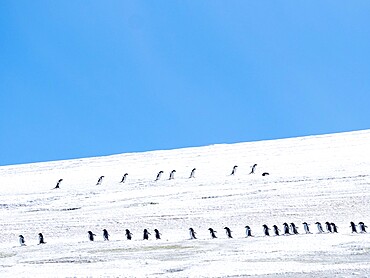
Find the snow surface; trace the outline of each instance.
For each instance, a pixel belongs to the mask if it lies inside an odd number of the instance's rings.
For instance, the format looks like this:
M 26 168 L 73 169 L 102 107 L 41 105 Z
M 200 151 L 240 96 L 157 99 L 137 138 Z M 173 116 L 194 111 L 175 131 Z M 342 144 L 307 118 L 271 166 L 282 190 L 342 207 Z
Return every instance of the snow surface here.
M 0 167 L 0 277 L 246 277 L 370 277 L 370 234 L 351 234 L 349 221 L 370 223 L 369 211 L 370 193 L 370 130 L 355 132 L 256 142 L 218 145 L 194 148 L 115 155 L 111 156 Z M 298 224 L 300 235 L 264 237 L 262 225 L 278 225 L 281 229 L 284 222 Z M 337 223 L 339 233 L 317 234 L 316 221 Z M 305 221 L 311 224 L 312 234 L 305 235 L 301 224 Z M 245 225 L 251 226 L 254 237 L 245 238 Z M 43 232 L 47 244 L 38 245 L 38 232 Z M 233 232 L 233 239 L 226 238 L 224 226 L 230 227 Z M 189 226 L 196 231 L 198 239 L 189 240 Z M 103 241 L 102 231 L 105 227 L 110 233 L 110 241 Z M 142 232 L 146 227 L 151 234 L 148 241 L 142 240 Z M 94 243 L 87 240 L 88 229 L 97 235 Z M 125 240 L 125 228 L 133 232 L 133 241 Z M 162 240 L 155 240 L 153 231 L 156 227 L 162 234 Z M 210 227 L 216 230 L 218 238 L 212 240 L 208 231 Z M 24 235 L 27 246 L 20 247 L 18 240 L 20 234 Z M 258 164 L 255 174 L 248 175 L 254 162 Z M 161 180 L 154 182 L 159 170 L 164 170 Z M 175 179 L 167 180 L 172 169 L 176 170 Z M 129 174 L 125 184 L 119 183 L 125 172 Z M 194 179 L 188 178 L 193 167 L 197 168 Z M 64 178 L 59 189 L 53 189 L 60 178 Z M 234 165 L 238 166 L 235 176 L 229 176 Z M 105 176 L 101 185 L 95 185 L 101 175 Z M 262 177 L 262 172 L 270 172 L 269 176 Z

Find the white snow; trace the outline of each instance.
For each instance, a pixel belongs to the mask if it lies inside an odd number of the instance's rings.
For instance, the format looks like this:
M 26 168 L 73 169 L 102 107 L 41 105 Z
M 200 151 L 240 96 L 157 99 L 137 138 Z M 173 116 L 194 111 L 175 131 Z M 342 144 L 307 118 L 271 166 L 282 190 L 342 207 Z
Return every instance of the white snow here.
M 204 147 L 126 154 L 92 158 L 0 167 L 0 277 L 245 277 L 370 277 L 370 234 L 351 234 L 349 221 L 370 223 L 370 130 L 355 132 L 246 143 L 215 145 Z M 294 222 L 299 228 L 299 235 L 265 237 L 261 225 L 277 225 L 282 229 L 283 222 Z M 316 221 L 337 223 L 339 233 L 317 234 Z M 245 238 L 245 225 L 251 226 L 254 237 Z M 310 223 L 312 234 L 304 234 L 303 221 Z M 198 239 L 189 240 L 189 226 L 196 231 Z M 37 245 L 38 235 L 42 231 L 47 244 Z M 148 241 L 142 240 L 142 232 L 146 227 L 151 234 Z M 88 241 L 87 233 L 90 229 L 97 235 L 94 242 Z M 125 240 L 125 228 L 133 232 L 133 241 Z M 224 226 L 231 227 L 233 239 L 226 238 Z M 17 239 L 20 234 L 24 235 L 27 246 L 21 247 Z M 111 241 L 103 241 L 103 228 L 109 231 Z M 154 240 L 155 227 L 162 233 L 162 240 Z M 218 238 L 211 239 L 208 228 L 216 229 Z M 164 170 L 161 180 L 154 182 L 159 170 Z M 254 163 L 258 163 L 255 174 L 248 175 Z M 190 171 L 197 167 L 195 178 L 189 179 Z M 174 180 L 168 180 L 170 171 L 176 169 Z M 127 171 L 128 175 L 126 183 L 118 183 Z M 229 176 L 234 165 L 238 165 L 235 176 Z M 60 178 L 64 178 L 59 189 L 53 189 Z M 101 185 L 95 185 L 101 175 L 105 176 Z M 262 172 L 270 172 L 269 176 L 262 177 Z

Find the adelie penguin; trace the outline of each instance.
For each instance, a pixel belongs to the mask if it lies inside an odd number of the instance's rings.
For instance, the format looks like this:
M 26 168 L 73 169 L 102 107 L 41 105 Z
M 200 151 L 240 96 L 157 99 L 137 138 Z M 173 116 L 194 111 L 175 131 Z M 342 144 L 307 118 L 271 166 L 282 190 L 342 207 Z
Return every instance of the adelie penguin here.
M 41 233 L 38 234 L 39 242 L 38 244 L 45 244 L 46 242 L 44 240 L 43 234 Z
M 325 222 L 326 228 L 329 233 L 332 233 L 332 228 L 331 223 L 327 222 Z
M 211 228 L 208 229 L 210 233 L 212 239 L 213 239 L 218 237 L 214 234 L 218 232 L 215 231 Z
M 195 178 L 195 174 L 196 168 L 193 168 L 190 174 L 189 178 Z
M 268 228 L 268 227 L 265 223 L 263 226 L 263 231 L 265 236 L 270 236 L 269 232 L 270 228 Z
M 315 224 L 317 225 L 318 233 L 324 233 L 324 231 L 320 222 L 316 222 Z
M 246 232 L 246 237 L 251 237 L 252 235 L 250 226 L 246 225 L 248 226 L 245 226 Z
M 145 230 L 144 228 L 143 235 L 143 240 L 148 240 L 149 239 L 149 235 L 151 235 L 146 228 Z
M 193 228 L 189 228 L 190 239 L 197 239 L 195 235 L 196 235 L 196 233 Z
M 298 231 L 298 230 L 295 224 L 294 223 L 290 223 L 291 230 L 293 234 L 299 234 Z
M 262 172 L 262 176 L 268 176 L 270 174 L 268 172 L 264 172 L 263 174 Z
M 330 223 L 332 230 L 333 233 L 338 233 L 338 228 L 335 223 Z
M 235 175 L 237 167 L 239 166 L 235 165 L 232 170 L 231 174 L 229 175 Z
M 53 188 L 55 189 L 59 189 L 60 188 L 60 184 L 63 180 L 64 179 L 59 179 L 55 187 Z
M 301 223 L 303 224 L 304 229 L 306 233 L 307 234 L 311 234 L 310 230 L 309 229 L 309 224 L 305 222 Z
M 127 229 L 126 228 L 125 233 L 127 240 L 131 240 L 132 239 L 132 235 L 134 235 Z
M 368 227 L 363 223 L 365 222 L 359 222 L 358 226 L 359 226 L 360 233 L 367 233 L 366 228 Z
M 155 235 L 155 237 L 157 240 L 161 239 L 161 234 L 158 229 L 154 229 Z
M 357 233 L 357 231 L 356 226 L 354 222 L 350 222 L 350 225 L 352 233 Z
M 287 223 L 283 223 L 283 229 L 284 235 L 290 235 L 290 231 L 289 226 Z
M 255 169 L 257 165 L 258 164 L 253 164 L 255 165 L 251 166 L 251 172 L 248 174 L 254 174 L 255 173 Z
M 276 226 L 278 225 L 273 225 L 273 228 L 275 236 L 279 236 L 280 234 L 279 233 L 280 231 L 278 227 Z
M 90 231 L 88 231 L 88 238 L 90 241 L 94 241 L 94 236 L 97 236 L 95 234 Z
M 170 173 L 169 180 L 175 179 L 174 178 L 174 173 L 176 173 L 176 170 L 172 170 Z
M 100 185 L 102 183 L 104 176 L 100 176 L 98 180 L 96 185 Z
M 128 173 L 125 173 L 122 178 L 120 182 L 121 183 L 125 183 L 128 175 Z
M 107 230 L 105 229 L 103 229 L 103 237 L 104 241 L 109 241 L 109 234 Z
M 230 233 L 233 232 L 229 229 L 231 228 L 225 227 L 224 228 L 226 232 L 226 234 L 228 238 L 232 238 L 232 234 Z
M 19 242 L 21 246 L 26 246 L 24 237 L 22 236 L 24 235 L 19 235 Z
M 159 171 L 156 177 L 155 181 L 158 181 L 161 177 L 161 176 L 163 173 L 163 171 Z

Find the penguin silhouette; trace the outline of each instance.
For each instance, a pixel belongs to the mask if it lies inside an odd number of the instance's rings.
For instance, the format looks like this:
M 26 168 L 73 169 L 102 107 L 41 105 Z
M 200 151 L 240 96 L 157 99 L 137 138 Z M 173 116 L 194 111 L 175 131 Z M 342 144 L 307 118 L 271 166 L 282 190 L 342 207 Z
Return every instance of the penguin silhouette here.
M 189 178 L 195 178 L 195 174 L 196 168 L 193 168 L 190 174 Z
M 255 173 L 255 169 L 257 165 L 258 164 L 254 164 L 251 168 L 251 172 L 248 174 L 254 174 Z
M 262 176 L 268 176 L 270 174 L 268 172 L 264 172 L 263 174 L 262 172 Z
M 60 184 L 63 180 L 64 179 L 59 179 L 55 187 L 53 188 L 55 189 L 59 189 L 60 188 Z
M 214 234 L 218 232 L 215 231 L 211 228 L 207 229 L 210 231 L 210 234 L 212 238 L 213 239 L 218 237 Z
M 41 233 L 38 234 L 39 239 L 39 243 L 37 244 L 45 244 L 46 242 L 44 240 L 43 234 Z
M 96 185 L 100 185 L 102 183 L 104 176 L 100 176 L 98 180 Z
M 360 233 L 367 233 L 366 228 L 368 227 L 363 223 L 365 222 L 359 222 L 358 226 L 359 224 Z
M 159 171 L 156 177 L 155 181 L 158 181 L 161 177 L 161 176 L 163 173 L 163 171 Z
M 291 230 L 293 234 L 299 234 L 296 226 L 294 223 L 290 223 Z
M 350 225 L 352 233 L 357 233 L 356 224 L 355 226 L 354 222 L 350 222 Z
M 158 229 L 154 229 L 155 234 L 155 238 L 158 240 L 159 239 L 161 239 L 161 234 Z
M 270 236 L 269 232 L 270 228 L 268 228 L 268 227 L 265 223 L 263 226 L 264 235 L 266 236 Z
M 226 229 L 226 234 L 228 238 L 232 238 L 231 232 L 232 232 L 228 227 L 224 227 L 225 231 Z
M 121 181 L 119 182 L 121 183 L 125 183 L 125 182 L 127 178 L 128 173 L 125 173 L 123 176 Z
M 327 222 L 325 222 L 326 228 L 329 233 L 332 233 L 332 228 L 331 223 Z
M 21 246 L 26 246 L 24 236 L 23 235 L 19 235 L 19 242 Z
M 283 227 L 284 235 L 290 235 L 290 231 L 289 226 L 286 222 L 284 224 L 283 222 Z
M 149 233 L 147 229 L 144 229 L 143 234 L 143 240 L 148 240 L 149 238 L 150 233 Z
M 338 233 L 338 228 L 335 223 L 330 223 L 332 230 L 333 233 Z
M 309 229 L 309 224 L 305 222 L 301 223 L 303 224 L 305 232 L 307 233 L 305 234 L 311 234 L 311 233 Z
M 316 222 L 315 224 L 317 225 L 318 233 L 324 233 L 324 231 L 320 222 Z
M 105 229 L 103 229 L 103 237 L 104 241 L 109 241 L 109 234 L 107 230 Z
M 127 229 L 126 228 L 125 232 L 127 240 L 131 240 L 132 238 L 132 233 Z
M 197 239 L 195 235 L 196 233 L 193 228 L 189 228 L 190 238 L 191 239 Z
M 90 241 L 94 241 L 94 236 L 97 236 L 90 231 L 88 231 L 88 238 Z
M 176 171 L 177 170 L 172 170 L 170 173 L 169 180 L 175 179 L 174 178 L 174 174 Z
M 273 225 L 273 229 L 276 236 L 279 236 L 279 231 L 280 233 L 279 227 L 278 229 L 277 225 Z
M 235 175 L 237 167 L 239 166 L 235 165 L 232 170 L 231 174 L 229 175 Z
M 252 235 L 250 226 L 246 225 L 248 226 L 245 226 L 246 232 L 246 237 L 251 237 Z

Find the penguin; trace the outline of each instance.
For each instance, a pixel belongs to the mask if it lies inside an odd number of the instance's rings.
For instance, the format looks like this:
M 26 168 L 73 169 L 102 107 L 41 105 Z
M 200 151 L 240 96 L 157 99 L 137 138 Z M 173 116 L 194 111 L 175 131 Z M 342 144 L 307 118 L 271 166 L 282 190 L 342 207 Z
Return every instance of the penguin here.
M 100 176 L 98 180 L 96 185 L 100 185 L 101 184 L 104 177 L 105 176 Z
M 216 231 L 215 231 L 211 228 L 207 229 L 210 231 L 210 234 L 212 238 L 213 239 L 218 237 L 214 234 L 218 232 Z
M 59 189 L 60 188 L 60 184 L 63 180 L 64 179 L 59 179 L 55 187 L 53 188 L 55 189 Z
M 169 180 L 175 179 L 174 178 L 174 174 L 176 171 L 177 170 L 172 170 L 170 173 Z
M 330 223 L 332 230 L 333 233 L 338 233 L 338 229 L 336 228 L 338 228 L 335 223 Z
M 268 228 L 268 226 L 264 224 L 263 227 L 264 234 L 265 236 L 269 236 L 269 232 L 270 228 Z
M 326 228 L 329 233 L 332 233 L 332 227 L 330 223 L 329 222 L 325 222 Z
M 109 234 L 107 230 L 105 229 L 103 229 L 103 237 L 104 241 L 109 241 Z
M 149 233 L 147 229 L 144 229 L 143 234 L 143 240 L 148 240 L 149 238 L 150 233 Z
M 229 229 L 231 228 L 225 227 L 223 228 L 226 230 L 226 234 L 228 238 L 232 238 L 231 232 L 233 232 Z
M 251 237 L 252 236 L 251 232 L 251 228 L 247 225 L 246 227 L 245 225 L 246 233 L 246 237 Z
M 276 236 L 279 236 L 279 231 L 280 231 L 278 227 L 276 226 L 278 225 L 273 225 L 274 232 Z
M 121 181 L 119 182 L 121 183 L 125 183 L 128 173 L 125 173 L 123 176 Z
M 94 236 L 97 236 L 90 231 L 88 231 L 88 238 L 90 241 L 94 241 Z
M 311 233 L 309 229 L 309 224 L 305 222 L 301 223 L 303 224 L 305 232 L 307 233 L 305 234 L 311 234 Z
M 366 228 L 368 227 L 363 223 L 365 222 L 359 222 L 358 226 L 359 224 L 360 233 L 367 233 Z
M 297 230 L 298 229 L 294 223 L 290 223 L 291 230 L 293 234 L 299 234 Z
M 236 168 L 239 166 L 235 165 L 232 170 L 231 174 L 229 175 L 235 175 L 236 171 Z
M 24 237 L 22 236 L 24 235 L 19 235 L 19 242 L 21 246 L 26 246 Z
M 248 174 L 254 174 L 255 173 L 255 169 L 257 165 L 258 164 L 253 164 L 255 165 L 251 166 L 251 172 Z
M 315 224 L 316 224 L 318 229 L 318 233 L 324 233 L 324 231 L 320 222 L 316 222 Z
M 127 240 L 131 240 L 132 238 L 132 233 L 127 229 L 126 228 L 125 232 Z
M 43 234 L 41 233 L 38 234 L 39 239 L 39 243 L 37 244 L 45 244 L 46 242 L 44 240 Z
M 155 234 L 155 238 L 158 240 L 159 239 L 161 239 L 161 234 L 158 229 L 154 229 Z
M 264 172 L 263 174 L 262 172 L 262 176 L 266 176 L 270 174 L 268 172 Z
M 195 178 L 195 174 L 196 168 L 193 168 L 190 174 L 189 178 Z
M 350 226 L 352 231 L 352 233 L 357 233 L 356 224 L 355 226 L 354 222 L 350 222 Z
M 159 171 L 156 177 L 155 181 L 158 181 L 161 177 L 161 176 L 163 173 L 163 171 Z
M 196 233 L 193 228 L 189 228 L 190 238 L 191 239 L 197 239 L 195 235 Z
M 283 222 L 284 235 L 290 235 L 290 231 L 289 226 L 286 222 L 284 224 Z

